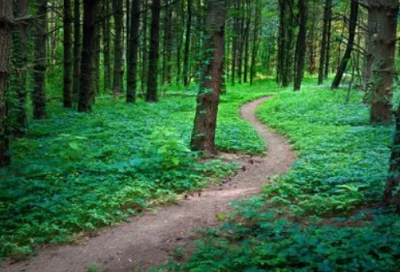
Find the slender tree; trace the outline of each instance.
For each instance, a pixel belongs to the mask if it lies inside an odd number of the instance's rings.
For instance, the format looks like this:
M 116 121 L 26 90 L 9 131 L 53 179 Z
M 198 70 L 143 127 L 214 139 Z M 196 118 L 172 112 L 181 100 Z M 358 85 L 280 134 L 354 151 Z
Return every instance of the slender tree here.
M 132 3 L 130 19 L 131 19 L 130 32 L 129 39 L 130 39 L 128 52 L 129 51 L 128 63 L 127 88 L 127 97 L 126 99 L 127 103 L 133 103 L 136 101 L 137 83 L 137 78 L 138 56 L 139 40 L 140 36 L 139 35 L 141 4 L 141 0 L 133 0 Z
M 74 33 L 73 56 L 73 87 L 74 102 L 77 100 L 80 88 L 80 70 L 81 48 L 81 20 L 80 18 L 81 14 L 80 10 L 81 6 L 80 4 L 80 0 L 74 0 L 74 19 L 73 23 L 74 27 Z
M 6 99 L 8 87 L 8 82 L 10 71 L 11 43 L 12 45 L 12 29 L 14 21 L 13 14 L 13 5 L 12 1 L 0 1 L 0 35 L 1 39 L 0 46 L 0 169 L 9 165 L 11 161 L 9 151 L 9 140 L 8 117 L 8 107 Z
M 146 101 L 150 102 L 154 102 L 158 101 L 157 89 L 158 85 L 158 72 L 159 50 L 159 38 L 160 22 L 161 0 L 153 0 L 151 10 L 152 14 L 151 27 L 150 46 L 149 59 L 149 67 L 148 76 L 146 97 Z
M 114 62 L 113 85 L 113 91 L 114 95 L 116 95 L 123 92 L 123 56 L 122 43 L 123 23 L 123 0 L 113 0 L 112 2 L 114 18 L 115 26 L 114 50 Z
M 110 18 L 109 14 L 110 12 L 109 5 L 109 1 L 107 0 L 103 0 L 102 7 L 102 13 L 105 17 L 102 22 L 103 34 L 102 39 L 103 37 L 103 60 L 104 64 L 103 73 L 104 89 L 104 93 L 109 93 L 111 89 L 111 57 L 110 59 L 111 51 L 110 28 Z
M 34 119 L 42 119 L 46 117 L 46 99 L 45 90 L 46 86 L 47 48 L 46 38 L 47 38 L 46 32 L 47 18 L 47 0 L 36 0 L 37 4 L 37 18 L 35 33 L 35 59 L 33 79 L 34 84 L 33 85 L 32 99 L 33 103 L 33 115 Z
M 318 85 L 322 85 L 324 80 L 324 73 L 326 57 L 328 45 L 328 32 L 330 31 L 329 27 L 330 19 L 330 14 L 332 7 L 332 0 L 325 0 L 324 12 L 323 23 L 323 29 L 321 46 L 320 51 L 320 59 L 318 75 Z
M 183 73 L 184 86 L 187 86 L 190 82 L 190 65 L 189 61 L 190 53 L 191 35 L 192 29 L 192 0 L 187 0 L 187 12 L 186 27 L 185 44 L 184 48 Z
M 28 48 L 29 44 L 28 41 L 29 35 L 27 22 L 21 22 L 13 29 L 12 64 L 14 68 L 14 71 L 11 76 L 11 86 L 15 91 L 15 103 L 14 110 L 15 116 L 13 116 L 15 124 L 12 129 L 14 137 L 21 137 L 25 134 L 27 126 L 26 101 L 27 95 L 27 77 L 28 55 Z M 26 18 L 28 15 L 28 0 L 17 0 L 14 4 L 14 13 L 17 18 Z
M 334 89 L 338 88 L 345 72 L 353 50 L 356 31 L 357 21 L 358 17 L 359 5 L 358 1 L 354 0 L 351 0 L 351 5 L 349 23 L 349 37 L 347 43 L 345 52 L 338 67 L 336 75 L 332 83 L 332 84 L 331 88 Z
M 64 19 L 63 17 L 64 25 L 64 38 L 63 42 L 64 48 L 64 73 L 63 96 L 63 103 L 64 107 L 68 108 L 72 108 L 73 104 L 72 89 L 72 22 L 73 16 L 72 18 L 71 0 L 64 0 Z
M 220 91 L 222 80 L 224 52 L 225 19 L 227 10 L 227 4 L 226 0 L 215 0 L 208 1 L 205 38 L 203 45 L 203 65 L 199 91 L 197 98 L 197 104 L 193 130 L 191 140 L 191 146 L 192 150 L 199 151 L 206 153 L 215 153 L 215 134 L 218 108 Z
M 83 112 L 88 112 L 92 110 L 92 106 L 95 94 L 95 87 L 93 83 L 94 74 L 94 70 L 93 68 L 95 60 L 96 42 L 96 13 L 99 0 L 85 0 L 83 5 L 84 9 L 83 26 L 82 50 L 81 63 L 81 67 L 80 90 L 79 96 L 78 111 Z
M 304 75 L 304 65 L 306 53 L 307 35 L 306 33 L 307 31 L 308 1 L 309 0 L 298 1 L 298 6 L 299 16 L 298 20 L 299 24 L 299 28 L 296 47 L 296 63 L 294 83 L 294 90 L 296 91 L 301 89 L 301 86 Z

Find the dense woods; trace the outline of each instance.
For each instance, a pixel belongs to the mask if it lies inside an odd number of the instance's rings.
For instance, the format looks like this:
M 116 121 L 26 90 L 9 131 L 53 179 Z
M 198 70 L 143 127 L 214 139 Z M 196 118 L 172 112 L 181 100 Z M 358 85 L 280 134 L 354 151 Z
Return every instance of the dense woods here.
M 142 209 L 138 207 L 156 197 L 199 189 L 204 183 L 200 182 L 211 173 L 219 178 L 235 171 L 223 161 L 203 167 L 196 162 L 203 158 L 217 158 L 220 151 L 233 151 L 246 154 L 263 153 L 256 147 L 246 149 L 244 143 L 255 144 L 253 130 L 237 118 L 241 104 L 272 94 L 277 101 L 257 112 L 257 117 L 288 136 L 296 149 L 300 149 L 299 162 L 309 151 L 311 162 L 317 157 L 331 156 L 324 152 L 337 143 L 321 130 L 320 139 L 313 134 L 314 125 L 329 131 L 334 128 L 343 131 L 342 145 L 347 141 L 343 135 L 349 135 L 349 145 L 337 148 L 346 154 L 361 142 L 368 146 L 369 154 L 381 154 L 381 170 L 371 192 L 364 188 L 361 171 L 368 173 L 369 161 L 362 171 L 352 169 L 363 159 L 354 155 L 347 164 L 349 172 L 325 179 L 327 185 L 320 185 L 322 177 L 313 177 L 318 166 L 309 166 L 309 176 L 298 170 L 304 183 L 292 181 L 299 177 L 291 172 L 277 182 L 279 189 L 268 189 L 265 197 L 275 199 L 276 203 L 263 204 L 274 207 L 288 205 L 288 209 L 297 209 L 286 218 L 295 222 L 302 213 L 312 216 L 305 206 L 320 196 L 322 200 L 342 192 L 347 198 L 358 197 L 354 202 L 344 200 L 321 216 L 330 217 L 372 206 L 398 223 L 397 215 L 400 211 L 400 108 L 398 100 L 398 76 L 400 51 L 398 22 L 399 0 L 387 0 L 164 0 L 0 0 L 0 191 L 0 220 L 7 222 L 0 226 L 0 245 L 0 258 L 31 252 L 36 246 L 57 240 L 64 230 L 70 235 L 108 225 Z M 28 219 L 22 217 L 53 198 L 63 198 L 62 189 L 56 189 L 37 201 L 42 204 L 19 204 L 18 199 L 34 193 L 35 189 L 21 193 L 20 184 L 31 184 L 64 182 L 74 184 L 86 180 L 99 182 L 106 177 L 120 185 L 105 185 L 104 191 L 115 190 L 125 198 L 105 205 L 103 218 L 94 223 L 82 216 L 73 223 L 60 220 L 42 240 L 29 239 L 37 230 L 13 236 L 31 221 L 39 225 L 47 220 L 38 215 Z M 284 271 L 305 267 L 297 263 L 287 269 L 283 264 L 274 266 L 273 260 L 268 265 L 226 266 L 224 271 L 244 271 L 248 269 L 280 269 Z M 322 260 L 318 267 L 307 267 L 306 271 L 382 271 L 375 262 L 370 270 L 344 268 Z M 203 245 L 185 271 L 201 266 L 201 259 L 211 255 Z M 131 191 L 120 193 L 133 180 L 151 184 Z M 354 140 L 347 130 L 356 124 L 364 132 Z M 303 199 L 286 199 L 289 186 L 293 197 L 299 192 L 308 196 Z M 399 256 L 399 232 L 390 255 Z M 301 114 L 304 130 L 294 121 L 290 125 L 283 117 L 295 120 Z M 80 203 L 71 194 L 62 201 Z M 335 143 L 318 144 L 323 137 Z M 341 165 L 325 171 L 336 174 Z M 369 137 L 379 137 L 374 146 Z M 302 145 L 310 140 L 316 141 L 310 146 Z M 37 185 L 40 191 L 50 185 Z M 358 225 L 345 220 L 343 225 Z M 95 196 L 100 205 L 104 198 Z M 349 186 L 345 181 L 358 180 Z M 82 191 L 83 195 L 90 191 L 89 187 Z M 43 158 L 41 167 L 35 163 Z

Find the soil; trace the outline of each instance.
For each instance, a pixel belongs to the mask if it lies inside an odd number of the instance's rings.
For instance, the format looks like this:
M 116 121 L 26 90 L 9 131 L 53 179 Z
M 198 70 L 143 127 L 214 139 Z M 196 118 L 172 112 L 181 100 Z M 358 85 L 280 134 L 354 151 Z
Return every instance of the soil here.
M 199 228 L 213 227 L 221 224 L 216 215 L 227 213 L 231 209 L 230 202 L 240 198 L 253 196 L 261 192 L 262 187 L 269 183 L 269 177 L 283 173 L 288 170 L 295 158 L 295 154 L 290 150 L 290 146 L 287 140 L 270 129 L 256 119 L 255 112 L 258 105 L 271 98 L 265 97 L 244 105 L 241 109 L 241 115 L 245 120 L 249 121 L 268 144 L 268 156 L 260 157 L 226 154 L 220 155 L 225 159 L 240 162 L 243 166 L 237 175 L 229 179 L 223 184 L 218 186 L 214 185 L 198 193 L 186 196 L 178 204 L 158 208 L 157 212 L 147 211 L 140 216 L 131 218 L 126 222 L 113 227 L 101 230 L 97 236 L 84 238 L 73 245 L 49 246 L 39 251 L 37 255 L 29 260 L 16 263 L 8 262 L 0 263 L 0 271 L 15 272 L 87 272 L 89 266 L 100 266 L 96 271 L 128 272 L 137 271 L 149 271 L 150 267 L 157 266 L 177 257 L 177 248 L 183 248 L 186 253 L 193 250 L 193 243 L 197 236 Z

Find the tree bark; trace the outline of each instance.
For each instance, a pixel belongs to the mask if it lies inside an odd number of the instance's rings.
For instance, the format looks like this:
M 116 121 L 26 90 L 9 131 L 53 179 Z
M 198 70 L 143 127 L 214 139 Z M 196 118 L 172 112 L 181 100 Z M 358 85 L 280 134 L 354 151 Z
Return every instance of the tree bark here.
M 301 86 L 304 75 L 304 65 L 306 53 L 307 33 L 306 35 L 307 27 L 307 17 L 308 13 L 307 0 L 298 1 L 299 19 L 299 30 L 297 39 L 296 50 L 296 65 L 294 83 L 294 90 L 297 91 L 301 89 Z
M 150 46 L 149 59 L 149 66 L 147 86 L 146 99 L 147 102 L 157 102 L 158 100 L 157 90 L 158 84 L 158 72 L 159 50 L 159 40 L 160 20 L 160 16 L 161 4 L 160 0 L 153 0 L 151 10 L 152 14 L 151 27 Z
M 373 39 L 374 54 L 373 77 L 371 89 L 371 114 L 370 119 L 372 123 L 390 123 L 392 120 L 392 107 L 393 85 L 393 81 L 395 70 L 396 31 L 397 29 L 398 1 L 394 0 L 375 0 L 370 2 L 370 8 L 376 10 L 376 22 L 378 31 L 375 39 Z
M 13 5 L 12 1 L 0 1 L 0 71 L 0 169 L 10 165 L 11 160 L 9 152 L 9 138 L 7 94 L 8 96 L 8 83 L 10 71 L 10 63 L 12 39 L 12 29 L 14 21 L 13 14 Z
M 92 106 L 95 95 L 95 87 L 93 83 L 94 74 L 94 70 L 93 68 L 95 59 L 96 43 L 96 16 L 97 6 L 100 0 L 85 0 L 84 3 L 83 31 L 82 47 L 81 66 L 80 91 L 78 107 L 78 112 L 89 112 L 92 110 Z
M 113 82 L 113 94 L 116 96 L 121 93 L 123 93 L 123 58 L 122 43 L 123 21 L 123 0 L 113 0 L 112 2 L 113 6 L 113 10 L 115 26 L 114 52 L 114 68 L 113 77 L 114 75 Z
M 364 88 L 366 92 L 368 88 L 368 87 L 371 83 L 371 79 L 374 60 L 375 47 L 374 37 L 377 33 L 377 13 L 375 9 L 371 7 L 369 8 L 368 9 L 368 27 L 365 39 L 366 39 L 366 47 L 367 55 L 365 56 L 364 79 Z
M 110 32 L 109 1 L 107 0 L 103 0 L 102 7 L 104 16 L 106 16 L 103 21 L 103 53 L 104 69 L 103 78 L 104 84 L 104 88 L 103 92 L 105 93 L 109 93 L 111 89 L 111 62 L 110 58 L 111 52 L 110 35 Z
M 137 78 L 138 56 L 139 41 L 140 35 L 139 37 L 140 18 L 141 0 L 133 0 L 132 3 L 131 13 L 130 17 L 131 21 L 130 32 L 129 39 L 130 37 L 129 48 L 128 62 L 127 89 L 127 97 L 126 99 L 127 103 L 136 103 L 137 83 Z
M 349 37 L 347 43 L 346 50 L 338 67 L 336 75 L 332 83 L 331 89 L 337 89 L 339 86 L 342 79 L 343 75 L 346 71 L 347 65 L 351 57 L 351 54 L 353 50 L 354 44 L 354 38 L 355 40 L 357 22 L 359 6 L 358 2 L 354 0 L 351 1 L 351 6 L 349 22 Z
M 192 21 L 192 0 L 187 0 L 187 16 L 186 27 L 185 44 L 184 49 L 183 72 L 184 86 L 187 86 L 190 82 L 190 62 L 189 64 L 190 54 L 191 35 Z
M 46 71 L 47 45 L 46 41 L 47 9 L 47 0 L 37 0 L 37 6 L 38 8 L 37 13 L 38 19 L 36 23 L 35 40 L 35 59 L 33 79 L 34 82 L 33 87 L 32 97 L 33 103 L 33 119 L 42 119 L 46 117 L 46 97 L 45 93 L 46 83 Z
M 74 34 L 73 57 L 73 85 L 72 90 L 73 88 L 74 103 L 77 99 L 80 92 L 80 69 L 81 47 L 81 22 L 80 15 L 81 17 L 80 8 L 80 0 L 74 0 Z
M 215 145 L 215 134 L 220 91 L 223 71 L 225 18 L 227 10 L 226 5 L 226 0 L 215 0 L 208 2 L 205 39 L 203 46 L 204 62 L 198 96 L 197 97 L 197 104 L 193 131 L 191 139 L 191 146 L 192 150 L 211 154 L 216 152 Z
M 26 133 L 27 125 L 26 103 L 27 93 L 27 75 L 26 68 L 28 64 L 28 45 L 29 47 L 28 38 L 28 25 L 25 23 L 21 23 L 13 30 L 12 63 L 15 71 L 11 76 L 10 85 L 15 91 L 15 107 L 14 111 L 15 115 L 11 118 L 15 118 L 15 124 L 12 130 L 12 134 L 16 137 L 22 137 Z M 24 18 L 28 16 L 28 0 L 17 0 L 14 4 L 14 13 L 19 18 Z
M 325 0 L 324 14 L 323 21 L 323 30 L 321 46 L 320 51 L 320 59 L 318 77 L 318 85 L 322 85 L 324 80 L 324 73 L 326 57 L 328 44 L 328 32 L 330 31 L 329 26 L 330 16 L 330 12 L 332 8 L 332 0 Z
M 66 108 L 72 108 L 73 104 L 72 91 L 72 19 L 71 0 L 64 0 L 64 19 L 63 17 L 64 23 L 64 38 L 63 42 L 64 50 L 64 70 L 63 99 L 63 106 Z

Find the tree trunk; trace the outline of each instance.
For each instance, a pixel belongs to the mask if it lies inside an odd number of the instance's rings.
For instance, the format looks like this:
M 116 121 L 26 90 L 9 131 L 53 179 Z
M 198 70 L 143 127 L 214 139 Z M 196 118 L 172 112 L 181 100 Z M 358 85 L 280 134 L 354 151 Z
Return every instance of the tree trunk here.
M 8 82 L 10 71 L 10 63 L 12 39 L 12 29 L 14 21 L 13 16 L 13 1 L 0 1 L 0 35 L 1 39 L 0 44 L 0 168 L 3 168 L 9 165 L 11 161 L 9 151 L 9 140 L 8 117 L 8 107 L 7 103 L 8 87 Z
M 223 69 L 224 47 L 224 34 L 226 11 L 226 0 L 215 0 L 208 2 L 208 7 L 207 14 L 205 40 L 203 44 L 203 56 L 204 67 L 203 67 L 197 102 L 196 113 L 194 123 L 194 127 L 191 140 L 191 146 L 192 150 L 212 154 L 216 152 L 215 145 L 215 134 L 218 108 Z
M 37 13 L 38 19 L 36 23 L 35 40 L 35 59 L 33 79 L 34 83 L 32 97 L 33 95 L 33 119 L 42 119 L 46 117 L 46 97 L 45 93 L 46 79 L 46 60 L 47 56 L 46 29 L 47 20 L 46 22 L 47 12 L 47 0 L 37 0 L 37 6 L 38 8 Z
M 108 0 L 103 0 L 102 7 L 104 16 L 106 16 L 103 21 L 102 23 L 103 33 L 103 56 L 104 68 L 103 75 L 104 87 L 103 92 L 105 93 L 109 93 L 111 89 L 111 65 L 110 56 L 111 52 L 110 37 L 110 29 L 109 4 Z
M 76 101 L 80 92 L 80 68 L 81 48 L 81 22 L 80 15 L 81 17 L 80 10 L 80 0 L 74 0 L 74 34 L 73 57 L 73 87 L 74 102 Z
M 133 0 L 132 3 L 131 13 L 130 17 L 131 21 L 130 32 L 129 52 L 128 64 L 127 91 L 127 97 L 126 99 L 127 103 L 136 103 L 137 83 L 137 75 L 138 59 L 139 37 L 140 18 L 141 0 Z
M 148 69 L 148 45 L 147 41 L 148 37 L 148 14 L 147 10 L 148 6 L 148 0 L 144 0 L 144 9 L 145 9 L 143 13 L 142 34 L 143 38 L 142 43 L 142 65 L 141 86 L 141 90 L 143 94 L 145 91 L 147 81 Z
M 324 14 L 323 23 L 323 30 L 321 46 L 320 51 L 320 59 L 318 77 L 318 85 L 322 85 L 324 80 L 324 74 L 325 64 L 327 51 L 328 35 L 329 30 L 330 32 L 329 25 L 330 17 L 330 13 L 332 6 L 332 0 L 325 0 Z
M 371 89 L 371 122 L 376 123 L 390 123 L 392 119 L 392 107 L 393 85 L 393 81 L 395 70 L 396 31 L 397 27 L 398 1 L 394 0 L 375 0 L 370 2 L 370 8 L 376 10 L 376 22 L 378 31 L 375 39 L 373 39 L 374 54 L 373 77 Z
M 187 0 L 187 15 L 186 28 L 185 45 L 184 49 L 183 72 L 184 86 L 185 86 L 189 85 L 190 81 L 190 77 L 189 73 L 190 69 L 190 65 L 189 61 L 190 57 L 190 50 L 192 19 L 192 0 Z
M 358 2 L 354 0 L 351 1 L 351 6 L 349 22 L 349 37 L 347 43 L 346 50 L 338 67 L 336 75 L 332 83 L 331 89 L 337 89 L 339 86 L 342 79 L 343 75 L 346 71 L 347 65 L 351 57 L 351 54 L 353 50 L 354 44 L 354 38 L 355 40 L 357 22 L 359 6 Z
M 72 19 L 71 0 L 64 0 L 64 19 L 63 17 L 64 23 L 64 38 L 63 42 L 64 50 L 64 70 L 63 99 L 63 106 L 66 108 L 72 108 L 73 104 L 72 91 Z
M 15 71 L 11 76 L 10 86 L 15 90 L 15 107 L 14 111 L 15 115 L 15 126 L 12 128 L 14 137 L 21 137 L 25 134 L 27 126 L 26 104 L 27 92 L 27 76 L 26 67 L 28 64 L 28 45 L 29 47 L 28 38 L 28 27 L 26 23 L 21 23 L 13 30 L 12 63 Z M 15 8 L 14 12 L 18 18 L 23 18 L 28 16 L 28 0 L 19 0 L 14 3 Z
M 256 75 L 257 55 L 258 54 L 259 38 L 259 32 L 261 16 L 261 10 L 259 7 L 259 1 L 257 1 L 255 8 L 255 19 L 254 23 L 253 42 L 252 55 L 251 59 L 250 74 L 250 85 L 252 86 L 254 82 L 254 79 Z
M 294 90 L 297 91 L 301 89 L 301 86 L 304 75 L 304 65 L 306 53 L 307 33 L 306 35 L 307 27 L 307 17 L 308 13 L 307 0 L 299 1 L 298 0 L 299 20 L 299 30 L 297 39 L 296 50 L 296 66 L 294 82 Z
M 375 47 L 374 37 L 377 33 L 377 13 L 375 9 L 370 7 L 368 10 L 368 27 L 365 39 L 366 39 L 366 47 L 367 55 L 365 56 L 364 79 L 364 90 L 367 91 L 368 87 L 370 84 L 371 79 L 374 60 Z
M 160 16 L 161 4 L 160 0 L 153 0 L 151 9 L 152 13 L 151 28 L 150 47 L 149 58 L 149 66 L 147 86 L 146 99 L 147 102 L 157 102 L 158 100 L 157 90 L 158 84 L 158 72 L 159 50 L 159 40 L 160 20 Z
M 329 21 L 327 35 L 327 42 L 326 47 L 327 45 L 326 52 L 325 67 L 324 78 L 327 79 L 329 75 L 330 61 L 331 48 L 332 26 L 332 9 L 333 8 L 329 9 Z
M 96 43 L 96 16 L 97 6 L 100 0 L 84 0 L 84 5 L 83 30 L 81 66 L 80 91 L 78 109 L 79 112 L 89 112 L 92 110 L 92 106 L 95 94 L 95 87 L 93 83 L 94 73 L 94 69 L 93 68 L 95 59 Z
M 123 74 L 123 58 L 122 43 L 123 21 L 123 0 L 112 0 L 115 26 L 114 52 L 114 58 L 113 87 L 113 91 L 114 97 L 123 92 L 123 80 L 122 82 Z

